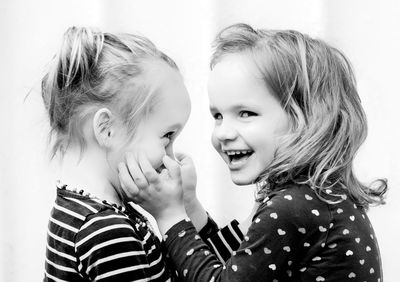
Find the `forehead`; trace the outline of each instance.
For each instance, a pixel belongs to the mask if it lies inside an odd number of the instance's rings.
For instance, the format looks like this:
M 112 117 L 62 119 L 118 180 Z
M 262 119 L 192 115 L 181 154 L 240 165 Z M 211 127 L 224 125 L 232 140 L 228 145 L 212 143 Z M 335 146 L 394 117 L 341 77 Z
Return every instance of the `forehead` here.
M 149 115 L 148 119 L 153 121 L 153 123 L 158 125 L 158 127 L 166 127 L 172 124 L 182 127 L 186 122 L 190 113 L 190 101 L 189 96 L 181 75 L 178 70 L 174 69 L 164 62 L 148 62 L 146 71 L 145 72 L 146 82 L 153 94 L 155 102 Z
M 260 72 L 254 63 L 250 60 L 246 54 L 230 54 L 223 57 L 221 61 L 215 65 L 213 69 L 210 73 L 208 84 L 208 90 L 210 102 L 210 107 L 218 107 L 240 105 L 257 105 L 264 100 L 272 98 L 272 94 L 269 90 L 262 77 Z

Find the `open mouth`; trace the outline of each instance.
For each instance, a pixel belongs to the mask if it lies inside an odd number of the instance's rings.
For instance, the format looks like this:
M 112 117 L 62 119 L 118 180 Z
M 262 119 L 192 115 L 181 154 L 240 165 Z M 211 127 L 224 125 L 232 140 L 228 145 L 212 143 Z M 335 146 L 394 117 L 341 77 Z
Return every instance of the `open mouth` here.
M 229 163 L 234 164 L 243 162 L 249 158 L 254 152 L 255 151 L 249 150 L 227 150 L 229 151 L 225 151 L 229 159 Z

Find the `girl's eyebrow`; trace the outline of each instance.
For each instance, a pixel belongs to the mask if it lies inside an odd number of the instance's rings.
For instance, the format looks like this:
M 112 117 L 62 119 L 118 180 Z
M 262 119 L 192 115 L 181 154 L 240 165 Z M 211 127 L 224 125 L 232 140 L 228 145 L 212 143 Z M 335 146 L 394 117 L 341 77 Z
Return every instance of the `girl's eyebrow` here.
M 239 103 L 241 104 L 238 104 L 227 107 L 227 109 L 236 111 L 244 108 L 250 108 L 250 109 L 255 107 L 255 105 L 249 104 Z M 210 106 L 210 112 L 216 112 L 219 110 L 215 107 L 213 106 Z

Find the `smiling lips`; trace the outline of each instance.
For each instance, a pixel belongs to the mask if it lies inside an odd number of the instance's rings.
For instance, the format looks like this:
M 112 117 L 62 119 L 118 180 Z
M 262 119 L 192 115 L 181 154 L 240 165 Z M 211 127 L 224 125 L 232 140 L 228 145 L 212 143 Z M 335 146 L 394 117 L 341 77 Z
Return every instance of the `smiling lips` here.
M 234 170 L 239 169 L 244 165 L 247 160 L 254 152 L 255 151 L 249 150 L 223 150 L 223 154 L 224 153 L 228 156 L 229 160 L 229 168 Z

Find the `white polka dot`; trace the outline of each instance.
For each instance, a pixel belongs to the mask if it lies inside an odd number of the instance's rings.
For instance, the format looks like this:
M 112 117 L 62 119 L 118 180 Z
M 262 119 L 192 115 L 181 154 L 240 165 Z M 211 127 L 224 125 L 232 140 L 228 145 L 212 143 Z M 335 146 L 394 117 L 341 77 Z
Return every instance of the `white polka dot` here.
M 346 256 L 352 256 L 353 254 L 354 253 L 350 250 L 349 249 L 346 253 Z
M 198 240 L 201 239 L 201 238 L 197 233 L 194 238 L 196 239 L 194 240 Z
M 291 250 L 289 246 L 284 246 L 283 249 L 284 251 L 289 252 L 291 251 L 289 250 Z
M 213 275 L 209 282 L 214 282 L 215 280 L 214 276 Z
M 304 243 L 304 247 L 310 247 L 310 243 L 306 242 Z
M 375 239 L 374 238 L 373 234 L 370 234 L 371 239 Z
M 222 266 L 219 264 L 214 264 L 213 266 L 214 268 L 218 268 Z
M 371 250 L 370 246 L 367 246 L 366 249 L 367 252 L 371 251 Z
M 370 272 L 369 270 L 370 274 L 373 274 L 375 272 L 373 268 L 370 268 Z
M 293 262 L 289 260 L 288 262 L 288 266 L 290 266 L 292 263 Z
M 355 220 L 355 216 L 353 215 L 352 215 L 349 217 L 351 221 L 354 221 Z
M 359 263 L 362 265 L 364 265 L 365 261 L 364 259 L 360 260 L 359 259 Z
M 252 255 L 252 251 L 249 249 L 245 249 L 245 251 L 248 255 Z
M 338 245 L 335 243 L 328 245 L 328 248 L 332 249 L 336 247 Z
M 325 247 L 325 243 L 321 243 L 321 247 L 324 248 Z
M 325 227 L 321 226 L 319 226 L 319 231 L 322 232 L 326 232 L 327 230 Z
M 317 256 L 313 258 L 312 261 L 320 261 L 321 259 L 321 257 Z
M 236 251 L 233 251 L 232 254 L 234 257 L 236 255 Z
M 330 223 L 329 228 L 331 229 L 333 227 L 333 223 Z
M 249 237 L 247 236 L 244 237 L 245 241 L 249 241 Z
M 356 240 L 355 241 L 358 243 L 360 243 L 360 238 L 358 237 L 354 239 Z
M 188 269 L 184 269 L 183 271 L 183 275 L 185 278 L 188 272 Z
M 278 217 L 277 213 L 273 212 L 275 213 L 271 213 L 270 216 L 272 218 L 277 219 Z
M 307 233 L 306 232 L 305 228 L 302 227 L 298 229 L 299 232 L 303 234 Z
M 343 194 L 342 196 L 341 194 L 341 198 L 344 200 L 348 199 L 347 198 L 347 195 Z
M 365 219 L 365 215 L 363 213 L 362 215 L 363 219 Z
M 204 252 L 205 257 L 206 255 L 207 257 L 210 253 L 210 251 L 206 250 Z
M 321 281 L 325 281 L 325 278 L 321 276 L 318 276 L 316 279 L 316 281 L 320 282 Z
M 349 234 L 349 230 L 348 229 L 344 229 L 343 231 L 343 235 L 345 235 Z
M 338 215 L 339 214 L 343 213 L 343 209 L 339 208 L 337 210 Z
M 194 249 L 190 249 L 186 254 L 188 256 L 192 255 L 194 251 Z
M 186 233 L 184 230 L 178 233 L 179 238 L 180 237 L 183 237 Z
M 267 198 L 264 198 L 263 203 L 267 202 L 269 199 L 269 197 L 265 197 Z
M 319 216 L 319 211 L 315 209 L 314 209 L 311 211 L 314 215 Z
M 274 264 L 270 264 L 269 267 L 271 270 L 276 270 L 276 265 Z
M 237 265 L 232 265 L 233 272 L 234 270 L 236 273 L 237 269 Z
M 292 275 L 292 271 L 290 270 L 285 271 L 287 272 L 288 277 L 291 277 Z
M 260 218 L 257 217 L 254 222 L 257 223 L 261 222 L 260 221 Z
M 332 190 L 331 189 L 327 189 L 324 191 L 328 194 L 331 194 L 332 192 Z
M 287 233 L 283 230 L 279 228 L 277 231 L 278 234 L 282 236 L 286 234 Z
M 305 270 L 308 268 L 304 267 L 300 269 L 300 273 L 301 272 L 307 271 Z
M 272 205 L 272 201 L 268 201 L 266 202 L 267 206 L 268 206 Z
M 313 198 L 307 194 L 305 194 L 305 198 L 308 200 L 312 200 Z
M 267 254 L 271 254 L 271 250 L 266 247 L 264 249 L 264 253 Z
M 354 209 L 358 209 L 357 208 L 356 204 L 353 204 Z
M 284 198 L 288 200 L 292 200 L 292 196 L 290 195 L 285 195 Z
M 348 277 L 351 278 L 355 278 L 356 276 L 357 275 L 353 272 L 349 273 Z

